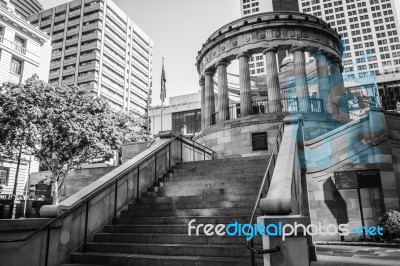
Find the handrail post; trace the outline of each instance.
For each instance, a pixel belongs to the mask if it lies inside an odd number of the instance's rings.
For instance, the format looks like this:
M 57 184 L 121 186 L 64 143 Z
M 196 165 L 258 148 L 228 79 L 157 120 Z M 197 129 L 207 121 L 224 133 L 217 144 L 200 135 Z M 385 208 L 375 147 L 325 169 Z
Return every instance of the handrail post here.
M 49 250 L 50 234 L 50 230 L 51 230 L 50 226 L 48 226 L 47 231 L 46 247 L 45 263 L 45 266 L 49 265 L 48 264 L 48 258 Z
M 89 205 L 89 200 L 90 199 L 86 200 L 86 204 L 85 219 L 85 223 L 84 236 L 83 253 L 87 252 L 86 251 L 87 239 L 88 221 Z
M 168 153 L 169 167 L 168 169 L 170 170 L 171 168 L 171 144 L 169 144 L 168 149 Z
M 205 148 L 203 148 L 204 160 L 205 162 L 206 159 Z
M 193 162 L 197 161 L 195 159 L 195 144 L 194 140 L 192 140 L 193 144 L 192 143 L 193 151 Z
M 136 203 L 140 202 L 139 201 L 139 178 L 140 174 L 139 176 L 140 168 L 139 170 L 140 165 L 138 165 L 137 168 L 137 188 Z
M 181 137 L 180 141 L 181 147 L 180 146 L 181 154 L 181 160 L 180 158 L 181 162 L 181 166 L 182 168 L 183 158 L 183 140 Z
M 155 173 L 154 174 L 154 182 L 158 181 L 157 180 L 157 153 L 156 151 L 154 158 L 154 169 Z
M 114 219 L 113 223 L 114 223 L 117 216 L 117 199 L 118 193 L 117 195 L 118 187 L 118 179 L 116 179 L 115 182 L 115 193 L 114 197 L 115 195 L 114 202 Z

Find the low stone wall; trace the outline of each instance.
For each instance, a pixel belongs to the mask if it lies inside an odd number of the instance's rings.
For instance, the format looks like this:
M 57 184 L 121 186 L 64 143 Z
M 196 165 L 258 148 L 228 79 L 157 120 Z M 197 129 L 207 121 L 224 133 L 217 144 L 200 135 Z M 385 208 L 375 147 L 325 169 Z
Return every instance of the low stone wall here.
M 400 114 L 383 113 L 379 110 L 374 110 L 365 118 L 347 125 L 307 142 L 305 147 L 307 164 L 307 186 L 311 220 L 313 224 L 321 223 L 325 226 L 329 224 L 349 224 L 350 230 L 362 226 L 359 199 L 357 189 L 343 189 L 338 190 L 335 183 L 334 172 L 371 169 L 380 169 L 382 188 L 361 188 L 360 192 L 365 226 L 376 226 L 379 219 L 385 210 L 393 209 L 400 210 Z M 338 235 L 315 236 L 313 240 L 333 240 L 337 241 L 344 240 L 349 241 L 360 238 L 356 233 L 341 239 Z
M 195 141 L 213 150 L 217 153 L 217 158 L 241 157 L 256 156 L 269 154 L 273 147 L 278 133 L 279 126 L 282 122 L 285 114 L 263 114 L 261 115 L 256 115 L 230 120 L 210 127 L 194 138 Z M 268 150 L 258 151 L 253 151 L 252 146 L 252 133 L 259 133 L 261 132 L 267 132 Z

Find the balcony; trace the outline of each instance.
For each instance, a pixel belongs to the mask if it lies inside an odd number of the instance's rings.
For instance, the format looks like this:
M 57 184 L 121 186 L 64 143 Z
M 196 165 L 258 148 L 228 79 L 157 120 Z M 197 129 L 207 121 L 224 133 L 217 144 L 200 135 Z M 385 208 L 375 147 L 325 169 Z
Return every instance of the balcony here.
M 58 43 L 53 43 L 52 46 L 53 49 L 62 48 L 63 46 L 63 42 L 56 42 Z
M 74 37 L 76 38 L 68 39 L 66 41 L 67 46 L 68 45 L 72 44 L 76 44 L 78 40 L 78 37 Z
M 88 61 L 93 60 L 99 59 L 100 56 L 99 53 L 91 53 L 89 54 L 81 55 L 80 58 L 80 62 Z
M 65 20 L 66 15 L 65 14 L 65 13 L 61 15 L 55 17 L 54 21 L 57 22 L 58 21 Z
M 3 43 L 4 37 L 0 35 L 0 43 Z
M 99 42 L 96 41 L 96 42 L 88 44 L 83 45 L 81 46 L 81 50 L 82 52 L 85 51 L 96 49 L 100 49 L 100 45 Z
M 57 81 L 50 82 L 47 84 L 54 87 L 59 85 L 59 81 L 57 80 Z
M 21 54 L 26 55 L 26 48 L 20 46 L 14 43 L 11 43 L 13 50 L 14 50 Z
M 91 30 L 100 29 L 102 28 L 102 24 L 99 22 L 94 22 L 96 23 L 92 23 L 88 25 L 86 25 L 82 27 L 82 31 L 87 31 Z
M 40 26 L 42 27 L 50 25 L 52 20 L 53 19 L 49 18 L 45 20 L 43 20 L 41 21 Z
M 73 85 L 75 81 L 74 77 L 70 78 L 68 78 L 63 80 L 62 83 L 62 85 L 68 86 Z
M 69 17 L 73 17 L 81 14 L 81 9 L 77 9 L 79 10 L 70 11 L 69 13 Z
M 50 67 L 51 68 L 57 68 L 58 67 L 59 68 L 61 64 L 61 61 L 56 61 L 58 62 L 51 62 Z
M 101 3 L 96 3 L 98 4 L 94 4 L 87 6 L 85 6 L 84 11 L 85 12 L 93 11 L 98 10 L 103 10 L 103 4 Z
M 65 25 L 65 23 L 61 23 L 61 24 L 56 25 L 53 27 L 53 31 L 58 31 L 56 30 L 64 29 Z
M 61 57 L 62 53 L 62 51 L 57 51 L 59 52 L 54 52 L 51 54 L 51 58 L 54 59 Z
M 70 48 L 67 50 L 65 50 L 64 54 L 67 55 L 75 54 L 77 51 L 77 47 L 73 47 L 75 48 Z
M 52 36 L 53 40 L 58 40 L 63 38 L 64 36 L 64 32 L 59 33 L 55 34 Z
M 99 70 L 99 64 L 94 62 L 92 63 L 91 63 L 84 65 L 79 66 L 79 72 L 83 72 L 91 70 Z
M 63 63 L 65 64 L 63 65 L 68 65 L 76 63 L 76 57 L 68 59 L 65 59 Z
M 97 92 L 97 84 L 93 83 L 95 82 L 89 82 L 91 83 L 78 84 L 79 87 L 82 88 L 92 91 Z
M 75 72 L 76 68 L 74 67 L 70 67 L 72 68 L 64 69 L 62 73 L 64 77 L 66 75 L 70 75 L 75 74 Z
M 59 77 L 60 75 L 60 71 L 58 70 L 56 71 L 50 72 L 49 77 L 49 79 L 54 79 Z
M 83 18 L 84 23 L 85 22 L 96 19 L 102 20 L 102 14 L 99 12 L 97 12 L 97 13 L 89 15 L 85 15 Z
M 85 41 L 93 39 L 100 39 L 101 37 L 100 33 L 97 30 L 96 32 L 84 35 L 82 35 L 81 41 Z
M 67 36 L 71 36 L 72 35 L 80 33 L 79 32 L 79 27 L 76 27 L 76 28 L 68 30 L 67 32 Z
M 108 10 L 107 11 L 107 16 L 116 24 L 122 29 L 120 30 L 126 31 L 126 24 L 123 22 L 122 22 L 120 18 L 116 17 L 113 13 Z
M 78 77 L 78 82 L 84 82 L 93 81 L 97 81 L 98 79 L 98 74 L 93 73 L 89 73 L 91 74 L 82 75 Z
M 68 27 L 74 26 L 79 24 L 80 23 L 80 19 L 79 18 L 77 19 L 72 20 L 67 23 Z

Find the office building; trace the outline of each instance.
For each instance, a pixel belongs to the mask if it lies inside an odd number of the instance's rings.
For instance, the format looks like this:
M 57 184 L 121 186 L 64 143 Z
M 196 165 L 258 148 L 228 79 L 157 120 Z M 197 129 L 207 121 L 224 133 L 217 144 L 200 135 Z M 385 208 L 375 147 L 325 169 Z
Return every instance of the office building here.
M 15 12 L 15 7 L 9 2 L 0 4 L 0 84 L 7 82 L 18 84 L 23 82 L 34 74 L 38 74 L 40 79 L 47 80 L 49 76 L 50 61 L 51 55 L 51 37 L 30 24 L 23 18 Z M 0 161 L 0 200 L 8 201 L 11 197 L 16 179 L 16 174 L 17 162 L 11 159 L 3 158 Z M 16 188 L 17 195 L 22 195 L 28 178 L 28 173 L 37 172 L 39 169 L 39 162 L 32 157 L 23 154 L 21 161 Z M 0 210 L 0 218 L 4 212 Z
M 27 18 L 33 25 L 37 25 L 40 29 L 47 32 L 53 39 L 52 46 L 53 46 L 50 69 L 49 84 L 54 86 L 67 85 L 84 87 L 97 93 L 97 95 L 107 99 L 114 109 L 126 111 L 130 110 L 147 117 L 148 101 L 152 76 L 152 58 L 153 42 L 112 0 L 76 0 L 31 16 Z
M 0 83 L 7 82 L 12 82 L 18 84 L 24 81 L 36 73 L 40 79 L 47 80 L 49 76 L 49 72 L 51 53 L 51 39 L 46 33 L 31 25 L 17 14 L 13 5 L 8 2 L 7 4 L 3 3 L 0 7 Z
M 10 2 L 13 6 L 12 9 L 18 15 L 26 19 L 28 16 L 41 12 L 43 9 L 42 5 L 36 0 L 0 0 L 0 5 L 5 6 L 7 6 Z

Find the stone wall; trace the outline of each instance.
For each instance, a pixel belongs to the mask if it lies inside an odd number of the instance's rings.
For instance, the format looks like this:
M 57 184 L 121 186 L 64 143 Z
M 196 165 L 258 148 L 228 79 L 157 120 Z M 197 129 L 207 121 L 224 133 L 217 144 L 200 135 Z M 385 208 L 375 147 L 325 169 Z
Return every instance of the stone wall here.
M 380 169 L 382 188 L 368 188 L 360 189 L 361 201 L 364 218 L 365 226 L 376 226 L 379 219 L 385 210 L 394 209 L 400 211 L 400 115 L 396 114 L 384 113 L 378 110 L 373 110 L 366 118 L 353 122 L 319 137 L 307 142 L 305 146 L 307 165 L 307 182 L 311 222 L 317 225 L 320 221 L 323 225 L 334 224 L 349 224 L 351 230 L 362 226 L 359 199 L 357 189 L 338 190 L 335 184 L 334 171 L 345 171 L 371 169 Z M 351 240 L 359 238 L 356 233 L 341 239 L 338 235 L 330 236 L 315 236 L 313 240 Z

